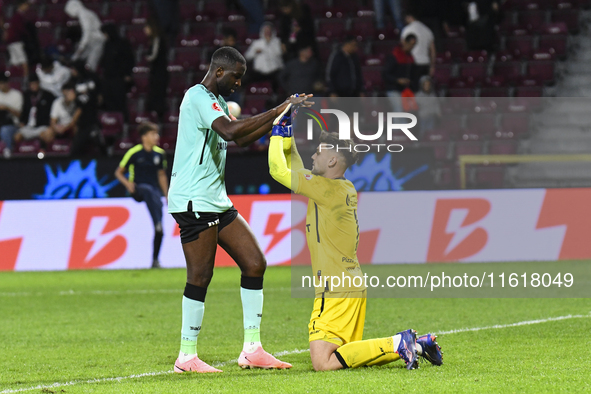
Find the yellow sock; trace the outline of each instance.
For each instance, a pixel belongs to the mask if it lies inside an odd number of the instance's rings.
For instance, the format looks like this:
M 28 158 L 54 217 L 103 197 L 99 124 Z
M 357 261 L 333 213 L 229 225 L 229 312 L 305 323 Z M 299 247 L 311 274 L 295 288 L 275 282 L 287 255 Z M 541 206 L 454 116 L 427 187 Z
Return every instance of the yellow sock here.
M 394 352 L 392 337 L 375 339 L 352 342 L 340 347 L 335 351 L 341 363 L 345 363 L 347 367 L 355 368 L 367 365 L 384 365 L 386 360 L 394 361 L 398 359 L 398 354 Z

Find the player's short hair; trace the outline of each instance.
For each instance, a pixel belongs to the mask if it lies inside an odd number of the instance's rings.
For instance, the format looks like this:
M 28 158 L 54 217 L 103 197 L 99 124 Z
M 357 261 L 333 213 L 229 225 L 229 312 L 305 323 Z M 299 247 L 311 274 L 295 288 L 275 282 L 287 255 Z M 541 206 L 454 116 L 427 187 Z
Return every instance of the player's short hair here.
M 334 146 L 336 150 L 345 158 L 347 168 L 351 167 L 354 164 L 358 161 L 358 152 L 355 151 L 355 144 L 352 140 L 346 139 L 348 140 L 339 139 L 338 134 L 333 132 L 322 131 L 319 138 L 319 142 L 322 144 L 328 144 Z M 338 150 L 336 148 L 337 146 Z
M 225 46 L 218 49 L 213 53 L 211 61 L 211 68 L 216 69 L 220 67 L 226 70 L 233 69 L 237 63 L 246 64 L 246 61 L 242 54 L 233 47 Z
M 140 137 L 146 135 L 148 132 L 153 131 L 158 131 L 158 127 L 155 123 L 147 121 L 143 121 L 138 127 L 138 132 L 140 136 Z
M 404 42 L 409 43 L 413 40 L 417 41 L 417 36 L 414 34 L 409 34 L 404 38 Z

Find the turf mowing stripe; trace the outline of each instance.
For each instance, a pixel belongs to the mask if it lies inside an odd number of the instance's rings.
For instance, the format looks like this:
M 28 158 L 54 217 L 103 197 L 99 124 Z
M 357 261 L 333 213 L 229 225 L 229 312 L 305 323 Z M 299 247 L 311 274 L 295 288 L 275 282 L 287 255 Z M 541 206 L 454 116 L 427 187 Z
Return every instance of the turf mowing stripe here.
M 136 294 L 140 295 L 145 294 L 160 294 L 169 293 L 182 295 L 183 290 L 181 287 L 176 289 L 154 289 L 144 290 L 140 289 L 136 290 L 127 290 L 123 291 L 117 290 L 102 290 L 80 291 L 69 290 L 52 293 L 34 292 L 0 292 L 0 297 L 14 297 L 37 296 L 60 296 L 83 295 L 131 295 Z M 208 293 L 216 293 L 220 292 L 225 293 L 235 293 L 236 289 L 208 289 Z M 280 287 L 282 288 L 275 288 L 265 289 L 265 293 L 284 291 L 290 288 Z
M 48 389 L 81 384 L 88 384 L 115 381 L 119 381 L 150 376 L 159 376 L 173 373 L 173 371 L 162 371 L 160 372 L 154 372 L 131 375 L 123 377 L 100 378 L 83 381 L 74 381 L 62 383 L 54 383 L 50 385 L 41 385 L 32 387 L 17 389 L 9 389 L 0 391 L 0 394 L 7 394 L 23 392 L 34 390 L 39 390 Z M 488 326 L 482 327 L 468 328 L 438 332 L 437 335 L 442 335 L 494 329 L 498 329 L 515 327 L 527 325 L 538 324 L 548 322 L 565 320 L 577 318 L 591 318 L 591 312 L 586 315 L 569 315 L 549 318 L 518 322 L 509 324 Z M 306 353 L 310 349 L 296 349 L 291 351 L 282 351 L 274 354 L 275 357 L 281 357 L 286 355 Z M 211 366 L 220 367 L 237 362 L 237 358 L 219 363 L 213 364 Z

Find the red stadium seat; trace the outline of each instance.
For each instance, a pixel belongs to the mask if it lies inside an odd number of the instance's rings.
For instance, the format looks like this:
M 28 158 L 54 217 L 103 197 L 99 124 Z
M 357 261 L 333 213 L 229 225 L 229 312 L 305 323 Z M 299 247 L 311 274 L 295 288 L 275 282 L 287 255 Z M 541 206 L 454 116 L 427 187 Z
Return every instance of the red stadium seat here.
M 237 20 L 239 21 L 235 21 L 225 22 L 223 24 L 223 28 L 232 28 L 236 30 L 237 34 L 237 40 L 240 42 L 244 42 L 248 34 L 248 32 L 247 34 L 248 28 L 247 23 L 243 20 Z
M 482 50 L 484 51 L 470 51 L 463 54 L 463 61 L 466 63 L 484 63 L 488 62 L 488 55 L 487 51 Z
M 480 93 L 480 97 L 509 97 L 509 88 L 507 87 L 485 87 L 481 89 Z
M 14 145 L 12 156 L 15 157 L 36 157 L 40 149 L 40 140 L 30 140 L 28 141 L 23 141 Z
M 113 153 L 117 155 L 124 155 L 128 150 L 134 146 L 137 141 L 131 138 L 124 138 L 116 141 L 113 146 Z
M 113 21 L 116 23 L 122 23 L 127 22 L 132 20 L 134 15 L 134 11 L 135 3 L 129 3 L 119 2 L 117 3 L 109 3 L 108 8 L 108 12 L 105 18 L 106 21 Z
M 197 5 L 198 3 L 194 1 L 184 1 L 179 3 L 179 9 L 180 19 L 183 21 L 192 21 L 196 18 L 197 14 Z
M 510 131 L 496 131 L 493 136 L 493 139 L 489 143 L 489 154 L 517 154 L 517 142 L 515 139 L 515 134 Z
M 518 19 L 520 24 L 526 27 L 530 31 L 535 32 L 539 31 L 539 29 L 546 21 L 546 12 L 541 10 L 532 10 L 530 11 L 525 11 L 520 13 Z
M 460 58 L 462 54 L 464 54 L 466 50 L 466 42 L 464 38 L 449 38 L 442 40 L 442 46 L 443 50 L 449 52 L 453 58 Z
M 246 96 L 244 101 L 243 110 L 243 114 L 251 115 L 255 115 L 261 113 L 265 111 L 268 98 L 267 96 Z
M 167 91 L 169 95 L 177 96 L 183 94 L 190 86 L 187 77 L 187 73 L 183 72 L 174 72 L 170 74 L 170 80 L 168 86 Z
M 209 45 L 213 43 L 215 37 L 216 25 L 213 23 L 201 22 L 189 25 L 189 35 L 192 37 L 196 37 L 202 43 Z
M 175 48 L 173 61 L 170 63 L 173 64 L 180 65 L 187 70 L 197 68 L 201 61 L 201 57 L 200 50 L 196 48 Z
M 149 40 L 143 30 L 144 26 L 140 25 L 130 25 L 126 27 L 126 36 L 129 40 L 133 47 L 136 47 L 140 45 L 147 45 Z
M 318 45 L 318 50 L 320 59 L 323 64 L 327 63 L 331 53 L 332 53 L 333 47 L 333 43 L 331 42 L 319 42 Z
M 346 30 L 346 21 L 341 19 L 322 19 L 318 21 L 318 27 L 317 36 L 326 37 L 330 40 L 338 40 L 345 36 Z
M 483 141 L 479 141 L 478 135 L 474 134 L 462 134 L 462 140 L 456 142 L 454 148 L 454 152 L 456 158 L 462 155 L 478 155 L 483 153 L 484 145 Z
M 133 79 L 134 77 L 135 86 L 134 88 L 135 92 L 133 93 L 141 94 L 145 94 L 148 92 L 149 88 L 149 76 L 147 72 L 143 72 L 139 73 L 134 73 Z
M 122 134 L 124 121 L 123 120 L 123 114 L 120 112 L 103 112 L 99 114 L 99 120 L 101 128 L 101 132 L 103 136 L 110 137 L 119 136 Z
M 474 187 L 478 188 L 495 189 L 499 189 L 504 187 L 504 181 L 505 173 L 504 166 L 476 166 L 475 170 L 474 183 Z
M 64 25 L 69 18 L 69 16 L 65 13 L 64 9 L 64 5 L 47 5 L 43 17 L 39 20 L 48 21 L 56 25 Z
M 198 18 L 200 14 L 204 18 L 214 20 L 225 19 L 229 13 L 225 2 L 221 2 L 214 0 L 209 0 L 204 3 L 202 12 L 196 14 Z
M 533 77 L 537 78 L 545 82 L 553 82 L 555 77 L 554 74 L 555 69 L 554 58 L 554 54 L 547 52 L 537 52 L 532 55 L 531 61 L 527 64 L 527 75 Z
M 476 134 L 480 136 L 489 136 L 493 134 L 496 129 L 496 114 L 471 114 L 466 116 L 466 129 L 471 133 Z
M 70 155 L 71 151 L 72 140 L 67 139 L 56 139 L 49 144 L 45 153 L 47 157 L 65 157 Z
M 379 41 L 372 43 L 372 52 L 371 50 L 372 55 L 376 55 L 381 57 L 385 59 L 387 56 L 391 54 L 394 49 L 398 44 L 398 42 L 394 41 Z
M 551 17 L 552 22 L 563 22 L 567 27 L 570 33 L 574 34 L 578 33 L 580 27 L 579 20 L 579 10 L 568 9 L 566 10 L 558 10 L 552 12 Z
M 518 79 L 522 74 L 521 70 L 523 65 L 519 62 L 515 62 L 511 61 L 512 62 L 496 62 L 493 67 L 493 74 L 497 76 L 501 76 L 505 78 L 506 81 L 514 81 Z
M 507 50 L 511 52 L 516 58 L 529 58 L 534 51 L 534 36 L 517 36 L 515 37 L 507 37 L 505 46 Z
M 435 68 L 434 76 L 434 80 L 437 86 L 448 86 L 450 79 L 451 81 L 453 67 L 452 65 L 442 64 L 437 64 Z
M 176 135 L 175 137 L 171 137 L 166 135 L 163 135 L 160 139 L 160 147 L 164 149 L 168 154 L 173 154 L 175 149 L 176 143 Z
M 542 97 L 543 95 L 543 88 L 539 86 L 519 86 L 515 88 L 515 94 L 514 92 L 515 97 Z
M 562 57 L 566 56 L 567 52 L 567 35 L 544 35 L 539 38 L 539 50 L 548 52 L 553 53 L 557 56 Z
M 459 69 L 459 75 L 464 78 L 472 78 L 476 80 L 482 80 L 486 77 L 487 71 L 487 65 L 483 63 L 463 63 L 465 64 L 460 64 Z
M 501 118 L 501 129 L 504 130 L 513 132 L 515 136 L 525 135 L 529 133 L 529 114 L 525 113 L 509 113 L 507 114 L 503 114 Z
M 449 131 L 440 129 L 435 129 L 427 132 L 421 139 L 420 146 L 433 149 L 434 155 L 436 160 L 445 160 L 449 159 L 449 149 L 451 136 Z
M 271 83 L 267 81 L 262 81 L 264 82 L 257 82 L 249 84 L 245 89 L 246 93 L 246 94 L 253 95 L 269 95 L 273 94 L 273 90 L 272 85 Z
M 383 87 L 382 74 L 381 76 L 382 66 L 363 66 L 361 71 L 364 84 L 366 91 L 382 91 Z
M 374 18 L 352 18 L 352 29 L 354 33 L 358 38 L 358 40 L 363 39 L 371 39 L 377 36 L 377 32 Z

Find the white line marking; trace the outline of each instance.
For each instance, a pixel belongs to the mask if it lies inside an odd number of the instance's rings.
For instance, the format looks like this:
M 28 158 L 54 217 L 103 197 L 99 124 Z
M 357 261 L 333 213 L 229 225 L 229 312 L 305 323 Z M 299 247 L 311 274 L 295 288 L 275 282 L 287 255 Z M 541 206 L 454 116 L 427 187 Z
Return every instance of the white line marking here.
M 114 381 L 118 382 L 125 380 L 145 377 L 150 376 L 157 376 L 170 374 L 174 371 L 165 371 L 136 374 L 123 377 L 99 378 L 84 381 L 79 380 L 62 383 L 54 383 L 50 385 L 42 385 L 18 389 L 7 389 L 0 392 L 0 394 L 10 394 L 35 390 L 39 390 L 70 386 L 81 384 L 88 384 Z M 528 325 L 579 318 L 591 318 L 591 312 L 586 315 L 570 315 L 525 321 L 509 324 L 470 328 L 466 328 L 447 331 L 443 331 L 437 332 L 437 335 L 443 335 L 486 330 L 507 328 Z M 274 354 L 275 357 L 280 357 L 288 355 L 306 353 L 310 349 L 296 349 L 289 351 L 282 351 Z M 212 364 L 212 366 L 221 367 L 238 361 L 234 359 L 222 362 Z
M 586 315 L 569 315 L 535 320 L 525 321 L 514 323 L 509 324 L 488 326 L 484 327 L 466 328 L 454 330 L 437 332 L 437 335 L 442 335 L 469 332 L 485 330 L 494 329 L 498 329 L 514 327 L 543 323 L 547 322 L 564 320 L 576 318 L 591 318 L 591 313 Z

